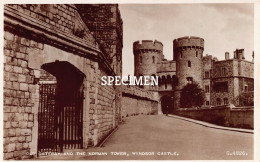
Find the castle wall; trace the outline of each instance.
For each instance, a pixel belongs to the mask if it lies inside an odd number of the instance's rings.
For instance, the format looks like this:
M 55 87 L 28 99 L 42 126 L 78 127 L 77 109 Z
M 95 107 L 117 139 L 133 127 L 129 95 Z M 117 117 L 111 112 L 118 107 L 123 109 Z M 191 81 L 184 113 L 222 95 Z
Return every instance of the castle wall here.
M 109 71 L 108 64 L 102 59 L 100 50 L 96 46 L 93 37 L 77 13 L 76 8 L 72 5 L 5 5 L 4 52 L 4 106 L 3 110 L 4 116 L 3 147 L 4 155 L 4 159 L 25 159 L 30 157 L 27 153 L 37 153 L 38 129 L 39 89 L 39 81 L 55 81 L 55 79 L 42 70 L 41 66 L 47 63 L 59 61 L 65 61 L 74 66 L 86 76 L 83 82 L 85 98 L 83 102 L 83 146 L 85 149 L 89 145 L 97 145 L 109 132 L 115 128 L 120 119 L 120 110 L 116 108 L 115 104 L 120 98 L 116 94 L 115 86 L 101 86 L 100 76 L 110 76 L 113 71 Z M 85 33 L 83 36 L 72 28 L 76 26 L 79 30 L 84 29 Z M 38 24 L 37 28 L 31 24 L 36 25 Z M 16 16 L 16 20 L 11 18 Z
M 176 114 L 180 116 L 186 117 L 198 120 L 200 120 L 224 126 L 240 128 L 253 129 L 254 129 L 254 112 L 252 108 L 250 107 L 241 107 L 237 109 L 231 109 L 228 107 L 223 106 L 219 107 L 215 107 L 204 109 L 194 110 L 196 109 L 190 109 L 184 110 L 186 109 L 180 109 L 176 111 Z
M 122 117 L 126 117 L 135 115 L 139 115 L 143 114 L 147 115 L 152 114 L 158 114 L 158 107 L 157 92 L 146 91 L 140 88 L 132 86 L 123 86 L 122 89 L 123 95 L 122 100 L 122 104 L 121 113 Z

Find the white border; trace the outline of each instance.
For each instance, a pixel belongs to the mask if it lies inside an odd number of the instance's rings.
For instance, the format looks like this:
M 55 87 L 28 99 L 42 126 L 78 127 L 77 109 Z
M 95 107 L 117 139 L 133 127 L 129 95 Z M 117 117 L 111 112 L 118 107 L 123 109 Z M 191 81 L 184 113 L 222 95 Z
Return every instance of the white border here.
M 254 113 L 254 122 L 255 126 L 254 131 L 255 129 L 254 138 L 254 161 L 260 161 L 260 125 L 259 127 L 260 121 L 260 92 L 257 91 L 260 87 L 260 55 L 259 57 L 260 51 L 260 0 L 130 0 L 132 1 L 126 0 L 115 0 L 111 1 L 105 0 L 59 0 L 24 0 L 20 1 L 10 0 L 0 0 L 0 12 L 1 10 L 0 19 L 1 19 L 0 24 L 1 29 L 0 30 L 1 39 L 0 40 L 0 48 L 2 51 L 0 55 L 0 85 L 1 89 L 0 94 L 0 110 L 1 116 L 0 125 L 0 131 L 1 139 L 3 139 L 3 38 L 4 40 L 3 33 L 3 8 L 4 4 L 27 4 L 25 3 L 34 4 L 51 4 L 55 2 L 57 4 L 69 4 L 90 3 L 88 4 L 98 3 L 102 4 L 106 3 L 137 4 L 152 4 L 150 3 L 159 4 L 173 4 L 180 3 L 184 4 L 193 3 L 255 3 L 254 12 L 255 12 L 254 17 L 254 49 L 255 53 L 254 66 L 255 74 L 254 78 L 255 86 L 254 91 L 255 95 L 254 102 L 255 100 Z M 0 147 L 0 159 L 3 160 L 3 147 Z M 3 140 L 1 140 L 1 146 L 3 146 Z M 181 161 L 186 161 L 185 159 Z

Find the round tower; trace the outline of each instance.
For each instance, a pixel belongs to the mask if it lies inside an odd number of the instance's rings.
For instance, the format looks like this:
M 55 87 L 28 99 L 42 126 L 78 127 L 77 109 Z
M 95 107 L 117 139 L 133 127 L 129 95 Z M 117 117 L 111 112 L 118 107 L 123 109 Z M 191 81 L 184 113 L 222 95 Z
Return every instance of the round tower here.
M 160 42 L 156 40 L 155 41 L 149 40 L 144 40 L 141 42 L 137 41 L 133 43 L 134 63 L 134 74 L 136 77 L 143 76 L 149 76 L 156 75 L 157 69 L 157 63 L 162 61 L 163 59 L 163 44 Z M 148 86 L 144 86 L 145 89 L 147 89 L 150 87 Z
M 174 59 L 176 62 L 176 75 L 178 79 L 178 84 L 175 88 L 175 106 L 179 108 L 179 103 L 180 93 L 181 89 L 187 84 L 192 83 L 197 83 L 202 89 L 203 87 L 203 69 L 202 62 L 204 47 L 204 39 L 198 37 L 194 37 L 193 36 L 189 37 L 182 37 L 174 40 L 173 43 Z

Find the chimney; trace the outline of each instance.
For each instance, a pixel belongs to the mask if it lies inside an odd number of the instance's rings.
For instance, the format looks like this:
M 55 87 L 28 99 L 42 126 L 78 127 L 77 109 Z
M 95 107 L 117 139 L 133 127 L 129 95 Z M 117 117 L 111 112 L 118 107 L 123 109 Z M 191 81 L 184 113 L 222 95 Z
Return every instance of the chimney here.
M 245 59 L 244 54 L 244 49 L 241 49 L 242 59 Z
M 228 60 L 229 58 L 229 52 L 225 52 L 225 59 Z
M 254 50 L 252 53 L 252 60 L 254 63 Z
M 238 59 L 237 56 L 237 50 L 235 50 L 234 53 L 234 59 Z
M 236 51 L 239 51 L 237 53 L 240 60 L 245 59 L 244 54 L 244 49 L 240 49 Z

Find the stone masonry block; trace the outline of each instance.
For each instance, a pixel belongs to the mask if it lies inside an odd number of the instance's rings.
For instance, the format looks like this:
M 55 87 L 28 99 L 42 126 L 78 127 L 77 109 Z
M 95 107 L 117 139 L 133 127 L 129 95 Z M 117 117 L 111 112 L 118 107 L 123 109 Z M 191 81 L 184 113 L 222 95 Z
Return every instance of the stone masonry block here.
M 7 40 L 13 41 L 14 39 L 14 34 L 13 34 L 9 32 L 4 32 L 4 39 Z
M 25 92 L 25 98 L 29 98 L 30 97 L 30 93 L 29 92 Z
M 9 65 L 4 65 L 5 71 L 8 72 L 13 72 L 13 66 Z
M 17 128 L 15 129 L 16 135 L 16 136 L 20 136 L 21 134 L 21 128 Z
M 11 105 L 12 103 L 12 98 L 9 97 L 5 97 L 4 104 L 7 105 Z
M 30 46 L 30 40 L 29 40 L 25 38 L 21 38 L 21 44 L 25 45 L 26 46 Z
M 18 82 L 13 82 L 12 87 L 14 90 L 19 90 L 20 88 L 20 83 Z
M 34 74 L 35 78 L 40 78 L 41 73 L 40 70 L 34 70 Z
M 27 124 L 29 123 L 26 122 L 19 122 L 19 127 L 22 128 L 27 128 Z
M 26 82 L 26 76 L 22 74 L 19 74 L 18 77 L 18 81 L 24 83 Z
M 36 93 L 36 85 L 29 85 L 29 92 L 34 93 Z
M 7 152 L 9 153 L 4 153 L 4 159 L 12 159 L 14 157 L 14 153 L 12 152 Z
M 21 60 L 21 67 L 27 68 L 28 64 L 27 61 Z
M 11 122 L 11 124 L 13 128 L 17 128 L 19 126 L 19 122 Z
M 22 73 L 22 68 L 17 66 L 14 66 L 13 71 L 16 73 Z
M 14 98 L 12 101 L 12 105 L 17 106 L 21 105 L 20 104 L 20 102 L 18 98 Z
M 29 87 L 28 89 L 28 84 L 24 83 L 20 83 L 20 90 L 23 91 L 28 91 Z
M 24 121 L 28 121 L 29 120 L 29 116 L 26 112 L 24 115 Z
M 10 73 L 9 76 L 9 80 L 12 81 L 18 81 L 18 75 L 14 73 Z
M 22 137 L 23 136 L 27 136 L 31 135 L 31 129 L 22 129 L 21 132 Z
M 25 107 L 25 112 L 30 113 L 32 112 L 32 108 L 30 107 Z
M 26 141 L 26 137 L 22 136 L 21 136 L 19 137 L 18 138 L 18 142 L 25 142 Z
M 11 126 L 11 122 L 4 122 L 4 128 L 10 128 Z
M 14 153 L 14 157 L 19 157 L 19 160 L 22 156 L 26 155 L 27 151 L 28 150 L 18 150 L 20 151 L 15 151 Z
M 8 129 L 8 136 L 10 137 L 14 137 L 16 134 L 16 130 L 14 129 Z
M 34 123 L 32 122 L 28 122 L 28 128 L 29 128 L 33 127 Z
M 29 121 L 33 121 L 34 117 L 33 114 L 29 114 Z
M 16 58 L 21 59 L 25 59 L 25 54 L 23 53 L 17 52 L 16 54 Z M 19 50 L 20 52 L 20 49 Z
M 29 147 L 29 143 L 23 143 L 23 149 L 28 149 Z
M 18 151 L 23 149 L 23 144 L 21 143 L 16 143 L 15 150 L 17 150 Z
M 32 140 L 31 136 L 26 136 L 25 139 L 26 137 L 26 142 L 31 142 Z
M 7 145 L 6 151 L 9 152 L 15 151 L 15 143 L 14 143 Z

